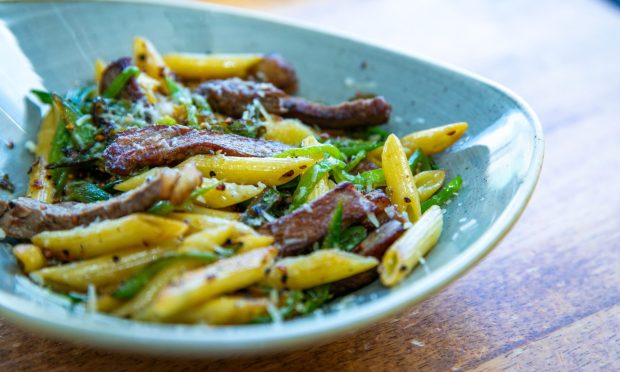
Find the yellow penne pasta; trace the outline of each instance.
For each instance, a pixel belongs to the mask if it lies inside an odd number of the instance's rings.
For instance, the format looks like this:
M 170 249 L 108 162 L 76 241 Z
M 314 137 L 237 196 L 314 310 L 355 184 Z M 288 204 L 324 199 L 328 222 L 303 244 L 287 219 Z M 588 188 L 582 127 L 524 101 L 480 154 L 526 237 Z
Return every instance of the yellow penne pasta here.
M 267 308 L 270 302 L 265 298 L 253 298 L 237 296 L 223 296 L 208 301 L 194 309 L 188 310 L 174 319 L 186 323 L 205 323 L 213 325 L 235 325 L 248 323 L 258 316 L 267 314 Z
M 275 120 L 271 119 L 265 124 L 266 132 L 264 138 L 268 140 L 276 141 L 294 146 L 299 146 L 305 138 L 310 137 L 314 138 L 315 133 L 312 128 L 295 119 L 289 119 Z
M 430 198 L 431 196 L 441 188 L 445 179 L 445 170 L 432 170 L 430 171 L 424 171 L 419 173 L 414 176 L 414 181 L 418 190 L 419 197 L 421 202 L 423 202 Z
M 195 268 L 198 264 L 194 262 L 174 262 L 159 272 L 132 298 L 121 306 L 114 310 L 113 314 L 117 316 L 126 317 L 140 318 L 142 313 L 152 301 L 158 293 L 172 281 L 172 280 L 188 270 Z
M 418 220 L 421 214 L 421 209 L 418 191 L 411 170 L 408 165 L 407 158 L 400 142 L 393 133 L 387 139 L 384 145 L 382 156 L 382 166 L 384 171 L 387 187 L 393 204 L 397 206 L 397 211 L 407 213 L 410 220 L 414 222 Z
M 42 268 L 47 265 L 47 260 L 43 254 L 40 248 L 32 244 L 19 244 L 13 247 L 13 253 L 24 272 L 29 273 L 38 270 Z
M 185 273 L 172 283 L 167 286 L 158 294 L 149 308 L 144 315 L 144 319 L 151 320 L 164 320 L 184 310 L 222 294 L 232 292 L 249 286 L 261 280 L 265 274 L 265 269 L 271 265 L 277 253 L 277 249 L 269 247 L 255 250 L 216 262 L 206 267 L 190 271 Z
M 136 36 L 138 37 L 134 37 L 133 46 L 133 61 L 136 66 L 152 78 L 162 81 L 164 77 L 168 75 L 168 68 L 165 63 L 164 60 L 150 41 L 142 37 Z
M 188 213 L 173 213 L 166 216 L 168 217 L 189 224 L 191 232 L 195 232 L 210 228 L 221 226 L 230 225 L 234 227 L 234 233 L 230 235 L 233 238 L 244 235 L 257 235 L 255 230 L 241 222 L 207 215 Z
M 223 208 L 238 204 L 254 197 L 261 193 L 265 189 L 265 185 L 261 183 L 257 185 L 240 185 L 233 183 L 224 183 L 203 194 L 195 200 L 196 203 L 211 208 Z M 210 178 L 205 178 L 203 181 L 202 187 L 214 186 L 221 181 Z
M 54 192 L 54 186 L 51 181 L 50 174 L 46 167 L 48 164 L 48 156 L 50 152 L 52 139 L 56 130 L 58 120 L 58 116 L 55 110 L 49 110 L 43 119 L 37 137 L 37 145 L 35 151 L 36 158 L 33 164 L 29 179 L 28 189 L 26 195 L 28 197 L 42 202 L 49 203 L 53 202 Z
M 190 235 L 184 239 L 179 249 L 181 251 L 212 251 L 216 248 L 223 245 L 231 236 L 235 230 L 232 224 L 224 225 L 206 229 Z
M 233 212 L 208 208 L 200 206 L 193 204 L 189 204 L 184 207 L 184 211 L 202 215 L 216 217 L 234 221 L 240 220 L 241 214 L 237 212 Z
M 303 289 L 310 288 L 320 285 L 333 282 L 371 269 L 378 265 L 378 261 L 373 257 L 366 257 L 350 253 L 335 249 L 329 249 L 325 250 L 319 250 L 305 256 L 287 257 L 276 262 L 262 283 L 277 288 Z
M 98 85 L 101 80 L 103 73 L 106 68 L 106 63 L 102 60 L 98 58 L 98 59 L 95 60 L 94 79 L 95 83 Z
M 409 150 L 408 152 L 413 153 L 415 149 L 420 148 L 424 154 L 431 155 L 443 151 L 460 139 L 467 129 L 469 125 L 465 122 L 459 122 L 416 132 L 404 136 L 401 140 L 403 146 Z
M 163 57 L 166 65 L 178 76 L 185 79 L 201 80 L 214 79 L 218 79 L 234 77 L 245 77 L 249 69 L 257 63 L 264 57 L 260 54 L 211 54 L 189 53 L 171 53 Z
M 80 258 L 89 258 L 127 248 L 142 246 L 147 247 L 172 239 L 179 238 L 188 230 L 188 225 L 180 221 L 144 214 L 134 214 L 119 219 L 102 221 L 83 227 L 78 227 L 68 230 L 44 232 L 36 235 L 31 239 L 33 243 L 45 249 L 61 259 L 70 260 Z
M 293 158 L 268 158 L 246 157 L 238 157 L 219 155 L 197 155 L 181 163 L 193 162 L 205 177 L 214 177 L 218 179 L 239 184 L 245 184 L 254 185 L 261 182 L 270 186 L 277 186 L 289 182 L 314 164 L 315 160 L 303 157 Z
M 269 235 L 245 235 L 232 239 L 232 244 L 242 244 L 237 253 L 242 253 L 259 248 L 266 247 L 274 243 L 274 237 Z
M 426 155 L 431 155 L 443 151 L 460 139 L 467 129 L 469 125 L 465 122 L 460 122 L 411 133 L 401 138 L 401 142 L 408 157 L 418 148 Z M 366 158 L 381 166 L 381 155 L 384 147 L 380 147 L 369 152 Z
M 47 162 L 45 157 L 37 157 L 32 166 L 26 196 L 29 198 L 37 200 L 45 203 L 49 203 L 53 202 L 54 194 L 54 186 L 52 182 L 50 182 L 48 169 L 46 170 Z
M 144 183 L 150 177 L 154 177 L 165 171 L 171 169 L 166 167 L 157 167 L 159 168 L 154 168 L 132 177 L 122 182 L 115 185 L 114 189 L 125 192 L 136 188 Z
M 386 251 L 379 269 L 381 283 L 387 286 L 394 286 L 404 279 L 420 261 L 425 254 L 436 244 L 441 234 L 443 223 L 443 214 L 440 207 L 435 205 L 426 211 L 419 221 L 410 228 Z
M 139 248 L 129 249 L 78 262 L 57 266 L 45 268 L 31 273 L 31 277 L 39 283 L 48 285 L 57 286 L 64 288 L 83 291 L 91 284 L 100 287 L 120 282 L 128 277 L 145 265 L 162 257 L 170 251 L 174 246 L 170 244 L 146 250 Z
M 110 312 L 123 304 L 123 302 L 122 301 L 115 298 L 110 295 L 101 295 L 103 296 L 98 296 L 97 301 L 97 311 L 104 312 Z

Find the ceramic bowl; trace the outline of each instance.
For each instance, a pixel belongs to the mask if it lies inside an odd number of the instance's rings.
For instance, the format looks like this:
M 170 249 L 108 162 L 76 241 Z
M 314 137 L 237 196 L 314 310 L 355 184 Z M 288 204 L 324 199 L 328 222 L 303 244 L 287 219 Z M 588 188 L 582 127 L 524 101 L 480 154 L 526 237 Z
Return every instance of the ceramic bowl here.
M 41 88 L 63 92 L 80 81 L 92 79 L 95 58 L 110 60 L 130 53 L 133 35 L 147 36 L 161 51 L 220 52 L 279 52 L 296 66 L 301 82 L 300 95 L 323 102 L 337 102 L 349 98 L 357 91 L 380 93 L 392 103 L 394 110 L 388 129 L 399 134 L 452 122 L 467 121 L 470 125 L 467 135 L 446 153 L 437 156 L 438 164 L 448 170 L 448 176 L 461 175 L 465 183 L 457 198 L 446 207 L 444 231 L 438 244 L 427 257 L 425 267 L 420 267 L 401 284 L 390 290 L 375 284 L 333 303 L 314 315 L 280 324 L 220 327 L 147 324 L 85 312 L 80 306 L 72 307 L 66 300 L 32 284 L 19 271 L 6 245 L 0 251 L 0 312 L 9 320 L 25 328 L 58 338 L 121 350 L 176 355 L 213 356 L 262 353 L 300 347 L 307 344 L 327 341 L 346 332 L 364 327 L 426 298 L 460 276 L 488 253 L 508 231 L 520 215 L 533 191 L 542 165 L 543 145 L 541 128 L 534 113 L 519 97 L 496 84 L 458 69 L 333 34 L 249 13 L 196 3 L 151 1 L 145 2 L 116 1 L 112 2 L 35 2 L 0 3 L 0 137 L 15 144 L 14 150 L 0 145 L 0 171 L 8 173 L 17 187 L 16 195 L 25 190 L 27 179 L 26 173 L 32 159 L 26 148 L 35 137 L 42 108 L 26 97 L 30 89 Z

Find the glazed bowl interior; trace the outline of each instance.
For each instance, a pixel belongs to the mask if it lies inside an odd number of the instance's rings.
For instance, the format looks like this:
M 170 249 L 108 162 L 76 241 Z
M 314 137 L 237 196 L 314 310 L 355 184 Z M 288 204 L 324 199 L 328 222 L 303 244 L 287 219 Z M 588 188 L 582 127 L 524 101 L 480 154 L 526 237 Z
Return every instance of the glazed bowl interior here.
M 529 108 L 510 92 L 475 76 L 437 64 L 338 36 L 243 13 L 199 4 L 153 2 L 145 3 L 121 2 L 29 2 L 16 4 L 0 4 L 0 103 L 0 137 L 15 144 L 14 150 L 0 145 L 0 171 L 8 173 L 16 186 L 16 195 L 24 193 L 27 183 L 27 171 L 32 160 L 26 144 L 34 140 L 43 108 L 28 96 L 29 89 L 40 88 L 63 92 L 84 80 L 92 80 L 95 58 L 108 61 L 131 54 L 132 39 L 136 34 L 150 39 L 161 52 L 279 52 L 296 66 L 301 85 L 299 95 L 323 102 L 340 102 L 360 91 L 381 94 L 393 105 L 393 114 L 387 129 L 401 135 L 413 131 L 452 122 L 466 121 L 470 124 L 467 136 L 447 152 L 436 157 L 438 164 L 448 170 L 448 178 L 461 174 L 465 184 L 457 198 L 445 207 L 444 231 L 439 243 L 409 278 L 393 289 L 386 289 L 376 283 L 333 303 L 314 315 L 280 324 L 225 327 L 154 325 L 87 313 L 80 307 L 71 306 L 66 299 L 33 285 L 19 271 L 8 249 L 0 249 L 0 308 L 7 317 L 26 327 L 64 338 L 109 347 L 157 353 L 215 355 L 264 352 L 296 347 L 312 342 L 328 340 L 332 336 L 366 325 L 427 297 L 469 269 L 496 244 L 518 218 L 534 188 L 542 162 L 542 134 L 536 118 Z

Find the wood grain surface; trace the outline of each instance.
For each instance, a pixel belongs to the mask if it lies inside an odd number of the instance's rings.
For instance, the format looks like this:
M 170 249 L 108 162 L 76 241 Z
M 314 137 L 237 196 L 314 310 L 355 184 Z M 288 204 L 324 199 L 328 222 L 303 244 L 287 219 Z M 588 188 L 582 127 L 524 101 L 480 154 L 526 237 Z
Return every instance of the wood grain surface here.
M 504 369 L 529 371 L 560 370 L 620 370 L 620 215 L 620 86 L 620 6 L 601 0 L 571 0 L 563 2 L 470 0 L 449 2 L 393 0 L 270 0 L 266 1 L 224 0 L 219 3 L 250 8 L 332 28 L 405 51 L 424 55 L 466 68 L 511 87 L 529 102 L 541 118 L 546 138 L 545 164 L 538 188 L 522 218 L 505 240 L 476 268 L 437 295 L 395 317 L 334 342 L 291 353 L 263 357 L 220 360 L 174 360 L 116 354 L 40 338 L 0 321 L 0 370 L 144 370 L 356 370 L 474 370 L 491 371 Z

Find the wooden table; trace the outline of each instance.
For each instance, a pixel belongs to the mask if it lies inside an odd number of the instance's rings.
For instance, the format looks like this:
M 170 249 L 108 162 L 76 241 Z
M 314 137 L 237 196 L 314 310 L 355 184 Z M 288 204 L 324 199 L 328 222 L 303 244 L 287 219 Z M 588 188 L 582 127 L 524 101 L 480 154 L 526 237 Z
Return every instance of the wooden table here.
M 575 0 L 564 2 L 471 0 L 449 2 L 380 0 L 271 0 L 267 1 L 233 0 L 220 2 L 257 9 L 333 28 L 410 52 L 430 56 L 469 69 L 507 85 L 524 97 L 540 115 L 546 138 L 546 159 L 540 182 L 528 209 L 509 236 L 477 267 L 441 293 L 397 316 L 379 323 L 366 330 L 329 344 L 283 355 L 229 360 L 169 360 L 112 354 L 32 336 L 8 324 L 0 323 L 0 370 L 54 369 L 123 370 L 183 370 L 187 369 L 214 370 L 264 370 L 280 368 L 293 371 L 310 369 L 341 370 L 381 369 L 423 370 L 620 370 L 620 146 L 620 7 L 603 0 Z

